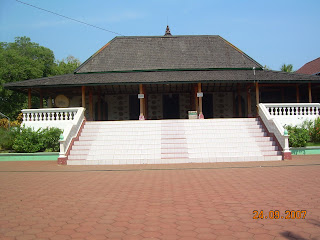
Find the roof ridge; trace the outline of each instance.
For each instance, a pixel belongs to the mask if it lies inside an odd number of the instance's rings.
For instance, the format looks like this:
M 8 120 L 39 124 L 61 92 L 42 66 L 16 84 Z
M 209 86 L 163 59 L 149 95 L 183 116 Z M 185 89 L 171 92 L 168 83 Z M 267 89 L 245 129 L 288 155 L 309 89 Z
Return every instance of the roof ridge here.
M 320 57 L 317 58 L 312 60 L 304 64 L 305 65 L 317 60 L 320 59 Z
M 306 63 L 295 72 L 306 74 L 317 74 L 317 72 L 315 73 L 310 73 L 314 71 L 312 70 L 319 70 L 320 58 L 320 57 L 317 58 L 312 60 Z
M 127 39 L 134 38 L 172 38 L 189 37 L 220 37 L 220 35 L 152 35 L 148 36 L 118 36 L 114 37 L 114 39 L 117 38 L 129 38 Z
M 84 66 L 93 58 L 95 57 L 100 53 L 108 46 L 117 38 L 115 37 L 97 51 L 92 55 L 77 68 L 74 71 L 74 73 L 76 73 Z
M 263 68 L 263 66 L 248 55 L 240 49 L 222 37 L 220 36 L 217 37 L 219 37 L 224 41 L 230 46 L 240 53 L 241 54 L 247 58 L 251 61 L 252 61 L 256 64 L 262 68 Z

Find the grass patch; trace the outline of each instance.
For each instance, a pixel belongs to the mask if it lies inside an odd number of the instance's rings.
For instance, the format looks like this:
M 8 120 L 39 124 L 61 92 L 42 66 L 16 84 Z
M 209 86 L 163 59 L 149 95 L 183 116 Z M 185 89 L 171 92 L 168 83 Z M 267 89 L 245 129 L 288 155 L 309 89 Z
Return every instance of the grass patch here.
M 3 149 L 0 145 L 0 153 L 9 153 L 11 151 L 4 149 Z
M 320 142 L 315 143 L 311 142 L 308 142 L 306 146 L 312 147 L 310 146 L 315 147 L 320 147 Z

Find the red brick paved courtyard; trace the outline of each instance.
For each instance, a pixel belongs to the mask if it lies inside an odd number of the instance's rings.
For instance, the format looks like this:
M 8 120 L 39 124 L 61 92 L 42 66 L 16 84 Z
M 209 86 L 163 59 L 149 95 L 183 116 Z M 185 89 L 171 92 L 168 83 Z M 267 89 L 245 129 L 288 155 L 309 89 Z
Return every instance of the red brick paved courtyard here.
M 320 239 L 320 155 L 311 157 L 296 157 L 291 161 L 260 163 L 237 163 L 205 164 L 122 166 L 57 166 L 55 162 L 0 162 L 0 239 L 55 239 L 59 240 L 68 239 L 184 239 Z M 263 210 L 268 216 L 269 210 L 279 210 L 281 215 L 285 217 L 285 210 L 307 210 L 306 219 L 253 219 L 253 210 Z

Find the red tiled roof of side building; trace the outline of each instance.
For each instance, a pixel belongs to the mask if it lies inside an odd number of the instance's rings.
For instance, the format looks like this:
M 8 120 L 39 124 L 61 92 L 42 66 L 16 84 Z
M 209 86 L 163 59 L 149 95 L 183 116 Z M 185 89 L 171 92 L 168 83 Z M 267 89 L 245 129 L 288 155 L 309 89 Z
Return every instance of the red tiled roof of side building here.
M 309 62 L 304 65 L 298 70 L 297 69 L 296 73 L 307 74 L 319 74 L 320 72 L 320 57 L 318 58 L 313 60 Z

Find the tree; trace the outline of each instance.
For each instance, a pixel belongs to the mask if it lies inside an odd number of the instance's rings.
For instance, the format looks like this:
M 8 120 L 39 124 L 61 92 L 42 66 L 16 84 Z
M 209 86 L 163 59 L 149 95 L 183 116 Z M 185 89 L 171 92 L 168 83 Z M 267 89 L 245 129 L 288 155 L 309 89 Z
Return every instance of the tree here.
M 264 70 L 271 70 L 271 68 L 269 66 L 265 65 L 263 67 Z
M 291 64 L 285 65 L 287 64 L 283 64 L 281 67 L 281 71 L 286 72 L 293 72 L 293 65 Z
M 81 64 L 80 60 L 76 58 L 73 56 L 69 55 L 66 59 L 62 59 L 61 61 L 57 60 L 55 63 L 55 66 L 53 70 L 53 74 L 56 75 L 60 75 L 73 73 L 80 65 Z
M 80 61 L 72 56 L 68 56 L 66 60 L 56 61 L 54 55 L 53 51 L 45 47 L 41 46 L 37 43 L 31 42 L 30 38 L 26 37 L 16 37 L 13 43 L 0 42 L 0 112 L 1 112 L 13 119 L 18 115 L 23 108 L 27 108 L 27 96 L 24 94 L 9 90 L 3 88 L 3 84 L 13 82 L 50 76 L 71 73 L 80 65 Z M 32 97 L 33 106 L 39 106 L 39 100 L 35 97 Z
M 15 42 L 11 43 L 1 42 L 0 45 L 0 84 L 1 82 L 0 91 L 0 111 L 2 112 L 11 118 L 15 118 L 19 113 L 22 108 L 26 108 L 27 98 L 25 94 L 20 93 L 8 90 L 3 88 L 3 84 L 10 82 L 14 82 L 23 80 L 46 77 L 52 74 L 52 69 L 54 65 L 54 55 L 51 50 L 30 41 L 30 38 L 26 37 L 16 37 Z

